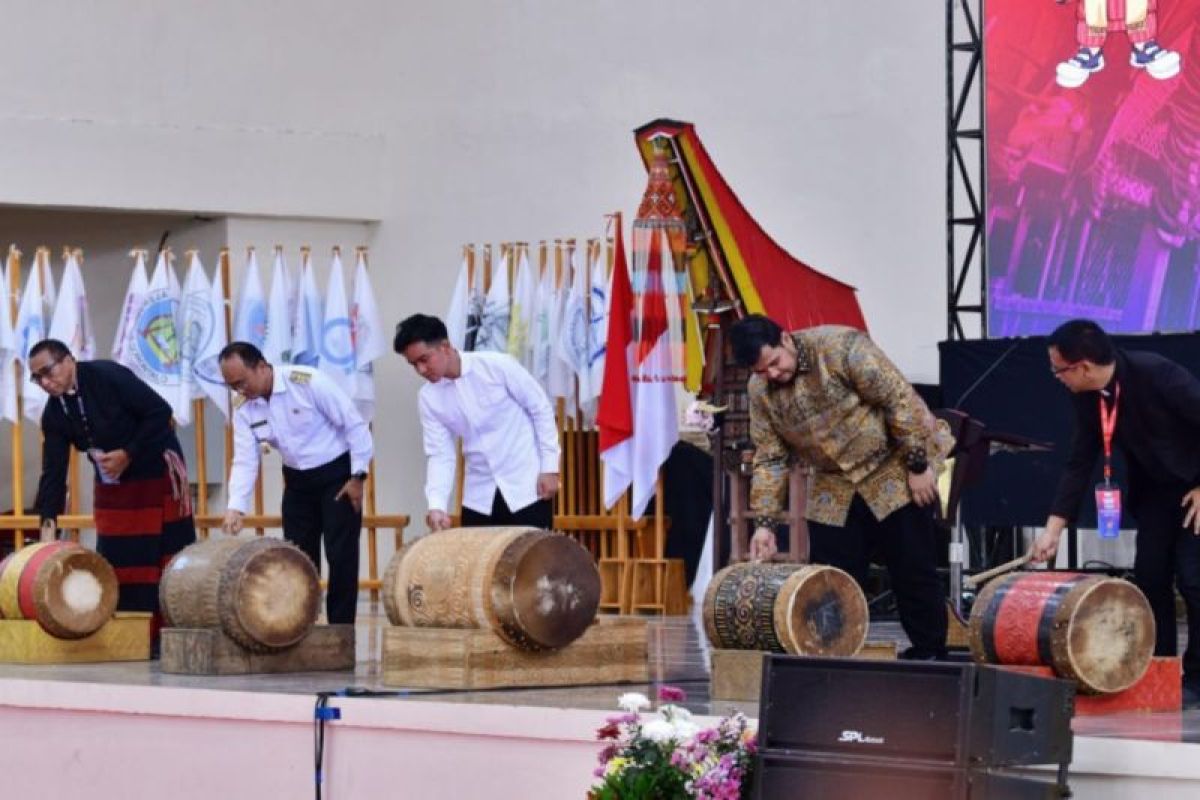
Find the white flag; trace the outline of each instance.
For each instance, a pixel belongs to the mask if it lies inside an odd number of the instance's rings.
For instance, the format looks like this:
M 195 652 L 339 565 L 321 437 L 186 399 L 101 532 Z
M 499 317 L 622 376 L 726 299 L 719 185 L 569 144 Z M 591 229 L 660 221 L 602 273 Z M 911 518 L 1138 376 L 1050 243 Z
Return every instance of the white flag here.
M 61 287 L 56 303 L 49 332 L 49 337 L 64 342 L 78 360 L 92 360 L 96 353 L 95 340 L 83 281 L 76 254 L 68 250 L 66 255 Z
M 130 351 L 133 327 L 137 311 L 140 307 L 149 284 L 145 266 L 144 251 L 138 250 L 132 253 L 135 257 L 135 263 L 122 306 L 112 349 L 112 359 L 128 367 L 133 363 Z
M 229 395 L 219 371 L 218 358 L 220 351 L 226 344 L 224 316 L 224 299 L 219 277 L 210 282 L 196 251 L 191 252 L 180 303 L 179 324 L 181 378 L 184 384 L 183 400 L 191 400 L 209 397 L 225 416 L 229 416 Z
M 351 323 L 345 288 L 343 267 L 339 250 L 335 247 L 325 295 L 324 319 L 321 331 L 321 350 L 318 368 L 332 378 L 349 397 L 355 397 L 356 381 L 355 356 Z
M 57 300 L 57 291 L 54 277 L 52 272 L 49 251 L 40 247 L 38 251 L 44 251 L 41 273 L 41 280 L 43 299 L 44 318 L 47 322 L 47 332 L 49 329 L 49 321 L 56 306 Z
M 281 364 L 290 363 L 292 356 L 292 315 L 289 310 L 289 300 L 292 295 L 287 267 L 281 247 L 275 250 L 272 278 L 266 317 L 266 333 L 262 349 L 267 361 L 273 364 Z
M 589 331 L 587 285 L 588 272 L 581 266 L 578 250 L 573 248 L 569 251 L 572 277 L 559 325 L 558 337 L 555 343 L 556 357 L 566 365 L 568 371 L 559 376 L 562 380 L 554 385 L 554 396 L 572 396 L 571 376 L 578 382 L 578 394 L 580 402 L 591 396 L 590 375 L 588 369 Z M 562 389 L 562 395 L 556 393 Z
M 574 376 L 573 365 L 564 358 L 561 344 L 568 322 L 569 302 L 571 285 L 575 264 L 574 253 L 572 249 L 563 269 L 562 279 L 555 293 L 555 303 L 551 315 L 551 328 L 550 333 L 552 350 L 549 360 L 548 393 L 553 398 L 561 397 L 568 399 L 567 408 L 568 413 L 574 413 Z
M 254 248 L 249 248 L 246 274 L 241 286 L 238 303 L 234 317 L 233 332 L 233 340 L 248 342 L 262 350 L 265 344 L 268 324 L 266 301 L 262 286 L 256 254 Z
M 366 263 L 365 251 L 359 250 L 357 256 L 351 311 L 352 331 L 354 347 L 356 385 L 353 397 L 360 412 L 366 421 L 370 422 L 373 417 L 375 401 L 375 391 L 372 362 L 387 353 L 387 345 Z
M 181 425 L 190 422 L 190 401 L 185 396 L 181 372 L 179 340 L 177 326 L 180 302 L 180 291 L 178 281 L 168 260 L 168 250 L 159 252 L 154 270 L 145 293 L 135 312 L 127 354 L 128 366 L 170 405 L 175 418 Z
M 467 259 L 463 258 L 444 322 L 447 329 L 449 342 L 452 346 L 461 351 L 467 349 L 466 340 L 468 321 L 468 307 L 469 303 L 468 290 L 469 274 Z
M 18 355 L 23 365 L 23 379 L 21 385 L 24 417 L 39 422 L 48 396 L 41 387 L 28 380 L 30 373 L 28 366 L 29 352 L 35 344 L 48 337 L 42 289 L 42 262 L 45 257 L 44 251 L 39 250 L 23 292 L 14 331 Z
M 536 306 L 533 318 L 533 330 L 531 336 L 531 372 L 545 390 L 549 391 L 550 361 L 552 357 L 553 345 L 552 335 L 553 319 L 556 309 L 556 298 L 553 267 L 547 266 L 538 284 Z
M 588 390 L 586 394 L 583 389 L 585 384 L 581 380 L 580 399 L 581 404 L 587 404 L 599 397 L 603 383 L 609 310 L 609 299 L 608 278 L 603 247 L 598 247 L 592 265 L 588 306 L 587 366 L 588 379 L 586 383 Z
M 321 334 L 324 313 L 322 299 L 317 287 L 308 249 L 303 247 L 298 297 L 293 314 L 293 350 L 292 363 L 315 367 L 320 359 L 321 343 Z
M 508 271 L 508 252 L 504 250 L 498 263 L 494 268 L 481 319 L 480 326 L 474 349 L 480 351 L 507 352 L 510 314 L 510 297 Z
M 526 249 L 521 248 L 513 291 L 508 343 L 508 352 L 528 369 L 532 366 L 532 336 L 537 300 L 537 278 L 529 262 Z
M 13 329 L 11 307 L 11 297 L 8 265 L 0 265 L 0 419 L 7 419 L 12 422 L 17 422 L 17 398 L 18 380 L 14 365 L 18 355 L 17 340 Z M 9 261 L 15 259 L 15 253 L 10 250 Z

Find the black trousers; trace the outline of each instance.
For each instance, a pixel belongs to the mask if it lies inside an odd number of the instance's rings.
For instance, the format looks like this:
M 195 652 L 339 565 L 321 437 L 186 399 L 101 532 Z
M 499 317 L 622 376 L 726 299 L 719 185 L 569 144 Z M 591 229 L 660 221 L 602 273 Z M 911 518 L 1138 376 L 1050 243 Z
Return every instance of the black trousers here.
M 1148 491 L 1140 492 L 1136 508 L 1130 509 L 1137 522 L 1134 582 L 1146 596 L 1154 613 L 1156 632 L 1155 656 L 1175 656 L 1178 650 L 1175 596 L 1174 591 L 1176 585 L 1185 602 L 1187 614 L 1188 640 L 1183 659 L 1184 681 L 1200 689 L 1200 538 L 1182 526 L 1186 510 L 1180 505 L 1188 487 L 1155 487 Z
M 359 566 L 359 541 L 363 517 L 344 496 L 340 501 L 333 499 L 350 478 L 350 459 L 348 453 L 326 464 L 309 470 L 297 470 L 284 466 L 283 471 L 285 485 L 282 502 L 284 537 L 305 552 L 320 572 L 321 556 L 321 538 L 324 533 L 325 556 L 330 565 L 326 598 L 327 619 L 330 624 L 354 623 L 356 614 Z
M 538 500 L 516 511 L 510 511 L 500 491 L 496 490 L 490 515 L 484 514 L 464 506 L 461 515 L 461 523 L 463 527 L 499 526 L 515 525 L 551 529 L 553 521 L 553 507 L 550 499 Z
M 809 522 L 811 562 L 839 567 L 851 575 L 864 587 L 868 575 L 870 554 L 877 546 L 882 553 L 897 602 L 901 623 L 913 646 L 915 655 L 939 656 L 945 653 L 947 622 L 945 593 L 936 570 L 937 544 L 932 508 L 923 508 L 911 502 L 881 520 L 877 520 L 863 499 L 855 494 L 844 528 Z

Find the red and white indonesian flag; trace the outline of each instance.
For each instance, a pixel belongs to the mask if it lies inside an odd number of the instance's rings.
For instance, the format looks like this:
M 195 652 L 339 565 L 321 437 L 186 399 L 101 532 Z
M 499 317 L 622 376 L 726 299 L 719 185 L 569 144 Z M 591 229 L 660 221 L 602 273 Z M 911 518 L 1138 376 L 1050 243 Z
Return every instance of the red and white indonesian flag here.
M 373 373 L 373 361 L 383 356 L 387 351 L 383 328 L 366 262 L 366 250 L 360 248 L 357 253 L 351 310 L 352 331 L 356 376 L 353 398 L 359 411 L 366 421 L 370 422 L 373 418 L 375 403 L 375 387 Z
M 630 378 L 634 352 L 633 326 L 635 306 L 624 249 L 621 220 L 618 214 L 616 225 L 614 262 L 610 284 L 609 314 L 606 338 L 606 357 L 603 372 L 603 381 L 597 415 L 600 455 L 603 466 L 603 501 L 606 509 L 611 509 L 632 483 L 634 471 L 634 430 L 633 389 Z
M 655 491 L 658 472 L 679 437 L 676 388 L 685 378 L 681 354 L 682 330 L 679 310 L 673 289 L 675 277 L 668 234 L 661 226 L 643 226 L 634 223 L 634 271 L 637 313 L 635 359 L 632 377 L 636 426 L 634 439 L 631 517 L 639 519 Z
M 76 251 L 68 250 L 64 254 L 64 270 L 61 287 L 56 302 L 49 331 L 49 337 L 64 342 L 78 360 L 92 360 L 96 353 L 95 339 L 90 317 L 85 289 Z

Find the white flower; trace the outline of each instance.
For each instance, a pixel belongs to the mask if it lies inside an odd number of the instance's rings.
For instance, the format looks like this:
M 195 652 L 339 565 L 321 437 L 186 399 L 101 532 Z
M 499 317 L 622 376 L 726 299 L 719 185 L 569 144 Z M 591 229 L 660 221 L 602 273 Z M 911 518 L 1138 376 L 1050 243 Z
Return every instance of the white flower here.
M 683 707 L 675 705 L 662 705 L 659 710 L 659 714 L 664 718 L 670 720 L 690 720 L 692 716 L 690 711 Z
M 657 743 L 662 743 L 678 739 L 679 735 L 676 730 L 676 726 L 664 719 L 652 719 L 641 726 L 641 735 L 647 739 Z
M 618 706 L 623 710 L 629 713 L 636 713 L 639 711 L 650 707 L 650 701 L 644 694 L 633 692 L 622 694 L 618 700 Z
M 673 726 L 675 730 L 675 739 L 678 741 L 686 741 L 692 738 L 700 731 L 700 727 L 696 724 L 687 719 L 679 719 L 674 722 Z

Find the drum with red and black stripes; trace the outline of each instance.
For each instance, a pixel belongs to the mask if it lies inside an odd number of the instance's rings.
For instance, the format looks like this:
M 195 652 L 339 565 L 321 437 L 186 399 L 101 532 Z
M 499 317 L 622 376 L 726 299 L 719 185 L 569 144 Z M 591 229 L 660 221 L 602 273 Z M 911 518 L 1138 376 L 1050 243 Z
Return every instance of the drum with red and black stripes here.
M 1150 605 L 1140 590 L 1128 581 L 1101 576 L 1059 572 L 1023 572 L 994 579 L 979 594 L 973 606 L 969 626 L 970 647 L 975 660 L 982 663 L 1050 666 L 1058 676 L 1075 681 L 1081 690 L 1090 693 L 1109 693 L 1124 690 L 1140 679 L 1150 664 L 1155 642 L 1155 625 Z
M 0 563 L 0 619 L 35 619 L 45 631 L 58 638 L 73 639 L 88 636 L 110 619 L 116 609 L 118 589 L 115 572 L 106 560 L 95 552 L 76 543 L 63 541 L 31 544 L 11 554 Z

